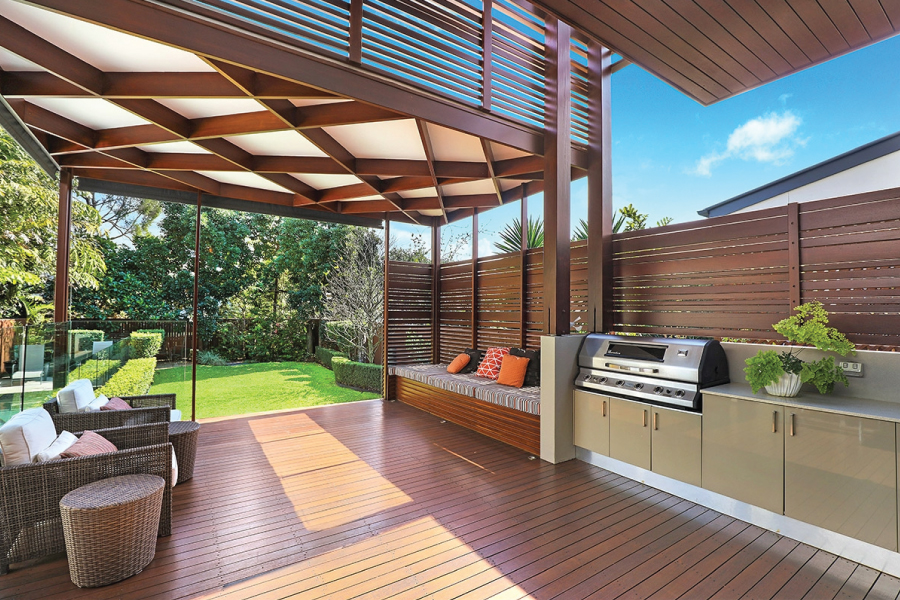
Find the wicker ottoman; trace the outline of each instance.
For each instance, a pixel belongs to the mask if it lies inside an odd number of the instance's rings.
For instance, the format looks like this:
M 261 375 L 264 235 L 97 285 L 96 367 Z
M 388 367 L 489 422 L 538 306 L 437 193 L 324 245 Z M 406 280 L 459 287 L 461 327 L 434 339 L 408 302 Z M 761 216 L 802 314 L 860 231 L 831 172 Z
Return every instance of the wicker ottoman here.
M 60 502 L 60 507 L 71 580 L 79 587 L 97 587 L 117 582 L 140 572 L 152 561 L 155 551 L 165 480 L 156 475 L 137 474 L 109 478 L 88 484 L 66 494 Z
M 175 421 L 169 423 L 169 440 L 174 449 L 178 468 L 178 478 L 176 484 L 192 479 L 193 475 L 200 424 L 194 421 Z

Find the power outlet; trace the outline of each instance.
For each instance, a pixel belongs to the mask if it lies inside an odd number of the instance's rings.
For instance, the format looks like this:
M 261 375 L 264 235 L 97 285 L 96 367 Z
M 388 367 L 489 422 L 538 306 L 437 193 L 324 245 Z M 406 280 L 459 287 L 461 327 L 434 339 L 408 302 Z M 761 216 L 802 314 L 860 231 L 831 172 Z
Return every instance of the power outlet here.
M 839 364 L 845 375 L 849 377 L 863 377 L 863 372 L 862 363 L 843 361 L 842 360 Z

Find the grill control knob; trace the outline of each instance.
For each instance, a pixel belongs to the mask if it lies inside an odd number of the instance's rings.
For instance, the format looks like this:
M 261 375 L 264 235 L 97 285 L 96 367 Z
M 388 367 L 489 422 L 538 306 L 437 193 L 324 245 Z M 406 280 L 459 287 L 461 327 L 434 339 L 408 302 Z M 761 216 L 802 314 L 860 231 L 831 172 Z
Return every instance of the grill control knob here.
M 626 383 L 622 380 L 617 380 L 615 384 L 617 386 L 624 386 L 624 383 Z
M 684 397 L 685 393 L 683 390 L 679 390 L 675 392 L 675 396 L 676 398 L 680 398 Z
M 663 388 L 659 386 L 658 386 L 653 389 L 653 393 L 660 394 L 663 392 Z
M 633 389 L 638 390 L 640 390 L 645 386 L 641 383 L 636 383 Z
M 600 377 L 598 381 L 600 384 L 604 384 L 607 382 L 608 378 L 606 377 Z

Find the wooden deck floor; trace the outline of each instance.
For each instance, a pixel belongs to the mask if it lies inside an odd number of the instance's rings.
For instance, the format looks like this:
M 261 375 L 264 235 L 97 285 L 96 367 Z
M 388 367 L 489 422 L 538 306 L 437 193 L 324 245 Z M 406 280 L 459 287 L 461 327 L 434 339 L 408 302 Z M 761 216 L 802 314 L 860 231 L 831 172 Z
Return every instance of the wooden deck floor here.
M 402 404 L 372 401 L 205 423 L 201 431 L 195 479 L 175 488 L 173 535 L 159 541 L 155 560 L 140 574 L 118 584 L 94 590 L 77 590 L 70 581 L 64 557 L 20 568 L 0 578 L 0 597 L 21 599 L 214 598 L 267 600 L 281 598 L 463 598 L 612 599 L 673 598 L 896 599 L 900 590 L 900 580 L 739 521 L 576 460 L 555 466 Z

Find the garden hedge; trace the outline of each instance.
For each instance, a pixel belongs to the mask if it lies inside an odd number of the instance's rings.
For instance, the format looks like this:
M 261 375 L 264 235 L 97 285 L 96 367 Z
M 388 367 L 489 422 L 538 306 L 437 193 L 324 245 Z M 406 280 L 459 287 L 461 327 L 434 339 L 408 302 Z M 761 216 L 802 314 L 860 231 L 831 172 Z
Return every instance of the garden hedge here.
M 351 361 L 349 359 L 340 357 L 333 357 L 332 362 L 335 379 L 338 384 L 374 392 L 380 393 L 382 389 L 382 379 L 383 367 L 377 364 L 363 363 Z
M 138 329 L 133 333 L 156 333 L 160 334 L 163 342 L 164 342 L 166 333 L 164 329 Z
M 135 331 L 129 336 L 129 344 L 131 347 L 131 358 L 135 359 L 155 357 L 159 353 L 162 346 L 163 335 L 157 332 L 139 332 Z
M 87 361 L 67 375 L 67 384 L 78 379 L 90 379 L 95 387 L 99 383 L 107 380 L 122 367 L 122 361 L 118 360 L 92 360 Z
M 349 359 L 348 355 L 346 353 L 317 346 L 315 353 L 316 359 L 325 367 L 333 370 L 332 363 L 332 358 L 339 357 Z
M 127 361 L 112 377 L 109 381 L 95 393 L 103 394 L 108 397 L 142 395 L 147 393 L 152 384 L 156 366 L 156 358 L 140 358 Z
M 72 351 L 92 351 L 94 342 L 104 341 L 105 337 L 105 333 L 100 330 L 76 329 L 71 329 L 69 332 L 69 346 Z M 77 348 L 75 345 L 77 341 Z

